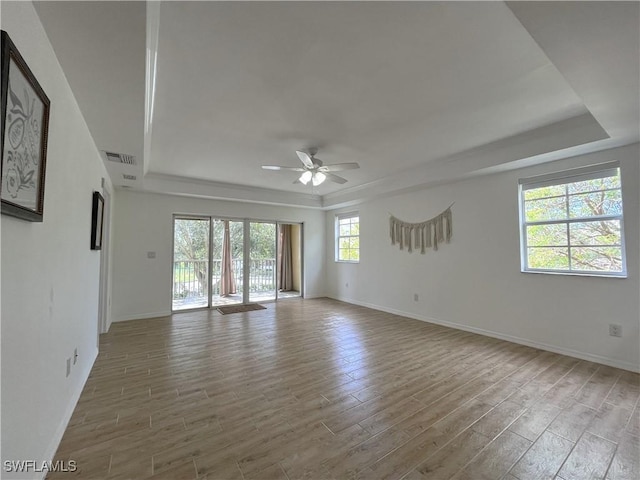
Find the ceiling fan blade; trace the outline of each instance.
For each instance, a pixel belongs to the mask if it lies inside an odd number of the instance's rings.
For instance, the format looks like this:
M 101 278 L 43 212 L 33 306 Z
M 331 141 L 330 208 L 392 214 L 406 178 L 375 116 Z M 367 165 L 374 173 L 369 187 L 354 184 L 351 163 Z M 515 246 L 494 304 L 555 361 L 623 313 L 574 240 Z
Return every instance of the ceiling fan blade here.
M 297 179 L 291 183 L 295 184 L 300 184 L 302 183 L 299 178 Z
M 315 168 L 315 165 L 312 159 L 307 153 L 300 151 L 296 151 L 296 153 L 301 161 L 307 168 L 311 169 Z
M 339 184 L 343 184 L 347 182 L 347 180 L 340 176 L 327 172 L 324 173 L 328 179 L 334 182 Z
M 263 165 L 262 168 L 266 170 L 282 171 L 284 170 L 289 171 L 304 172 L 305 170 L 304 168 L 298 167 L 281 166 L 273 165 Z
M 336 164 L 324 166 L 319 168 L 320 171 L 325 172 L 343 171 L 344 170 L 359 169 L 359 164 L 355 162 L 350 163 L 346 163 Z

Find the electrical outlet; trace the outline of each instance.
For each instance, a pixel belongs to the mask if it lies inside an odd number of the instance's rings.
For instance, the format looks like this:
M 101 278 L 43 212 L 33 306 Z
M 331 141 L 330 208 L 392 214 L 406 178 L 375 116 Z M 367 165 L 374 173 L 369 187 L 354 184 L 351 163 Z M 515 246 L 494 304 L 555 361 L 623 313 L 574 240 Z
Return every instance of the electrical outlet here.
M 414 293 L 414 301 L 417 302 L 419 301 L 419 295 L 416 293 Z
M 71 370 L 71 358 L 68 358 L 66 361 L 66 376 L 67 378 L 70 374 Z
M 78 354 L 78 350 L 76 347 L 74 350 L 73 364 L 75 365 L 77 362 Z
M 615 324 L 609 324 L 609 335 L 612 336 L 617 337 L 621 337 L 622 335 L 622 329 L 621 325 Z

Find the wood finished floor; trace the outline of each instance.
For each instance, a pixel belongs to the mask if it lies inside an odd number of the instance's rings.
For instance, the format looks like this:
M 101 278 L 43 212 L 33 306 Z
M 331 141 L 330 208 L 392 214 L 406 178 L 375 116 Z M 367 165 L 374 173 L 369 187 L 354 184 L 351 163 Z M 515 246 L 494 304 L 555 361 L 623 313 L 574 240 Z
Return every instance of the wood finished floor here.
M 294 299 L 266 305 L 266 310 L 227 315 L 205 311 L 176 314 L 170 317 L 113 324 L 109 333 L 101 337 L 99 355 L 56 455 L 56 460 L 75 460 L 79 468 L 75 473 L 52 473 L 47 478 L 194 479 L 475 479 L 640 479 L 638 453 L 640 448 L 639 375 L 633 373 L 511 343 L 325 299 L 309 300 Z

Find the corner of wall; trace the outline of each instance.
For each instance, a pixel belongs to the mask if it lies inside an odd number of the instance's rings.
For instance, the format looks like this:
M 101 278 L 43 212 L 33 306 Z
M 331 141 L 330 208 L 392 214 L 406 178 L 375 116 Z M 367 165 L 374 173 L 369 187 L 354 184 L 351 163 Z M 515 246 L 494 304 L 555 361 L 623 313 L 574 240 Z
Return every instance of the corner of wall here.
M 47 460 L 53 460 L 58 447 L 62 439 L 83 390 L 99 352 L 97 348 L 92 352 L 91 360 L 84 369 L 81 376 L 81 382 L 78 383 L 73 393 L 72 392 L 68 406 L 51 440 L 44 457 Z M 45 471 L 42 478 L 46 478 L 47 472 Z

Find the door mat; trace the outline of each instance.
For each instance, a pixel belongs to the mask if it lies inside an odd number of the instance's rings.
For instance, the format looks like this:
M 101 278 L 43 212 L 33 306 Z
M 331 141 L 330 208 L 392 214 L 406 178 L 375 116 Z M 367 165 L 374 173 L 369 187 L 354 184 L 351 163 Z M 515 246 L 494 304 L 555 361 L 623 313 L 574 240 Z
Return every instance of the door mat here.
M 257 310 L 265 309 L 267 308 L 259 304 L 255 304 L 236 305 L 222 306 L 217 308 L 218 311 L 223 314 L 229 314 L 238 313 Z

